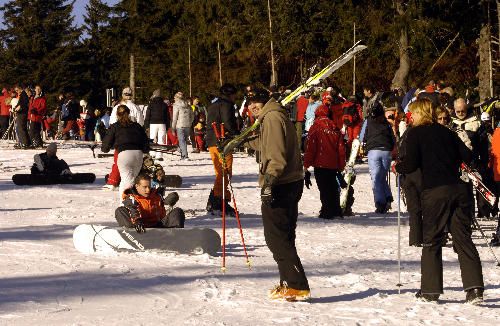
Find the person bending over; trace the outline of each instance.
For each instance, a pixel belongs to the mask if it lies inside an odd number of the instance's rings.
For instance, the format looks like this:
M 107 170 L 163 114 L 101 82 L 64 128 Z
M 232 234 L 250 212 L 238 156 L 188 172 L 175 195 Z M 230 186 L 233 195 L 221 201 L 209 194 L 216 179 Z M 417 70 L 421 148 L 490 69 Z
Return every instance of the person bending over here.
M 151 189 L 151 177 L 145 173 L 141 173 L 134 179 L 134 186 L 123 193 L 123 206 L 118 207 L 115 212 L 115 217 L 119 225 L 128 228 L 135 228 L 138 233 L 146 232 L 146 228 L 184 228 L 185 214 L 181 208 L 173 207 L 179 199 L 178 193 L 174 192 L 170 193 L 165 199 L 163 198 L 165 189 L 163 188 Z
M 57 143 L 50 143 L 46 149 L 46 153 L 36 154 L 34 157 L 34 163 L 31 169 L 31 174 L 61 175 L 72 174 L 67 163 L 63 160 L 58 158 L 56 154 L 57 152 Z

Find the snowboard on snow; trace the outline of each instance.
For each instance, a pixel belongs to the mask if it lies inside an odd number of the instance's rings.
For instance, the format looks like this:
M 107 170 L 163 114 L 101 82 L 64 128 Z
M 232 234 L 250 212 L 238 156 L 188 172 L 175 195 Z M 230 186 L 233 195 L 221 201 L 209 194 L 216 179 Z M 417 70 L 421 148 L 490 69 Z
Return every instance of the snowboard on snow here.
M 182 254 L 201 254 L 205 253 L 214 256 L 221 250 L 221 239 L 218 233 L 214 230 L 206 228 L 147 228 L 145 233 L 138 233 L 133 229 L 128 229 L 120 227 L 108 227 L 99 225 L 83 224 L 76 227 L 73 233 L 73 240 L 75 248 L 80 252 L 86 254 L 112 252 L 148 251 L 165 252 L 174 252 Z
M 19 186 L 28 185 L 42 185 L 65 184 L 74 184 L 93 183 L 96 178 L 95 174 L 91 173 L 73 173 L 75 174 L 59 175 L 33 174 L 16 174 L 12 176 L 12 180 L 15 184 Z

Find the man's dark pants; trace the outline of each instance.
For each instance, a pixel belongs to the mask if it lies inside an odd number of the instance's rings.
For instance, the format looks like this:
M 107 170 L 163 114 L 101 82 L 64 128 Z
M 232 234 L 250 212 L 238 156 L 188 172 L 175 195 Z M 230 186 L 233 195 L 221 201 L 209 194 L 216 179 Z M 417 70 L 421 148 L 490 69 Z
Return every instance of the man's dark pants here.
M 481 263 L 479 255 L 471 238 L 472 233 L 471 226 L 471 204 L 473 200 L 470 196 L 466 184 L 456 184 L 454 185 L 446 185 L 424 190 L 422 194 L 423 234 L 423 246 L 421 262 L 421 285 L 422 293 L 439 294 L 443 292 L 443 279 L 442 246 L 445 235 L 446 224 L 452 236 L 454 248 L 458 256 L 464 290 L 480 287 L 484 287 Z
M 32 141 L 33 145 L 38 147 L 43 145 L 43 142 L 41 136 L 42 124 L 43 123 L 39 122 L 30 121 L 29 123 L 30 127 L 29 131 L 29 135 Z
M 309 285 L 302 265 L 297 253 L 295 245 L 295 231 L 297 223 L 298 213 L 298 203 L 302 195 L 303 187 L 303 180 L 274 186 L 272 188 L 272 195 L 273 199 L 271 204 L 261 203 L 262 214 L 266 244 L 272 253 L 275 261 L 277 262 L 280 276 L 280 284 L 286 282 L 289 287 L 299 290 L 309 290 Z
M 16 117 L 16 127 L 19 139 L 17 140 L 21 143 L 19 144 L 26 146 L 30 145 L 30 140 L 28 135 L 27 124 L 27 114 L 20 114 L 18 113 Z

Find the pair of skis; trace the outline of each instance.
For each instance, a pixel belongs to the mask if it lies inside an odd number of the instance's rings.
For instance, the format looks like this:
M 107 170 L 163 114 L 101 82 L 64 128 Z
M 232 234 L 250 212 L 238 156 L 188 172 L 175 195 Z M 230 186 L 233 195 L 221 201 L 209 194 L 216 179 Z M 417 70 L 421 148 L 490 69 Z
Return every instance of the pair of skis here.
M 284 106 L 295 100 L 300 94 L 308 91 L 312 88 L 320 83 L 327 78 L 346 63 L 350 61 L 356 54 L 367 48 L 366 46 L 360 44 L 361 40 L 357 42 L 349 49 L 336 59 L 329 64 L 319 72 L 309 78 L 281 101 L 280 104 Z M 242 132 L 241 134 L 233 138 L 224 148 L 223 153 L 226 155 L 231 152 L 242 143 L 257 130 L 261 123 L 258 117 L 253 124 Z
M 481 177 L 477 172 L 472 170 L 469 166 L 464 163 L 462 163 L 461 168 L 467 175 L 468 177 L 471 181 L 474 187 L 493 208 L 494 206 L 496 201 L 496 197 L 494 193 L 490 190 L 487 187 L 482 181 Z

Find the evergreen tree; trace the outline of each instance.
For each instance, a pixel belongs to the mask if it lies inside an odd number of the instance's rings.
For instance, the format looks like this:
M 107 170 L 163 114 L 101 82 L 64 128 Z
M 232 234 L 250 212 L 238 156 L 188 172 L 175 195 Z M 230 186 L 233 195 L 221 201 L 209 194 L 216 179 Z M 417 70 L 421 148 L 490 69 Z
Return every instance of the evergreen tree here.
M 4 16 L 4 27 L 0 32 L 0 40 L 5 46 L 5 51 L 1 59 L 3 68 L 0 72 L 0 80 L 7 84 L 20 83 L 27 84 L 39 83 L 49 92 L 57 92 L 70 89 L 75 90 L 81 89 L 83 85 L 79 78 L 82 72 L 81 67 L 81 58 L 79 44 L 80 30 L 74 27 L 72 12 L 73 4 L 63 0 L 14 0 L 8 2 L 0 8 Z
M 88 69 L 86 75 L 91 82 L 90 89 L 88 96 L 90 104 L 96 106 L 103 106 L 105 98 L 105 88 L 114 86 L 110 76 L 110 71 L 117 68 L 118 59 L 110 49 L 113 42 L 109 34 L 109 16 L 112 9 L 100 0 L 90 0 L 86 8 L 86 14 L 84 17 L 84 24 L 83 28 L 85 35 L 83 45 L 86 52 L 87 64 Z

